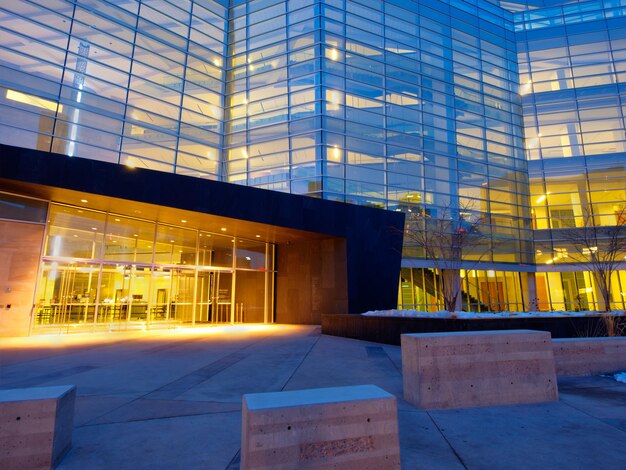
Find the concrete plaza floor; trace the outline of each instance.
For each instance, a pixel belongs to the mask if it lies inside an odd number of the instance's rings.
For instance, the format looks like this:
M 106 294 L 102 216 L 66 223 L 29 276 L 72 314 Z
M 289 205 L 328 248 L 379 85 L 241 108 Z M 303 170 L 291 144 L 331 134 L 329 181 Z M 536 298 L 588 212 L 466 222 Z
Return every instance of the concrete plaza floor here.
M 73 446 L 58 469 L 239 469 L 242 394 L 247 393 L 374 383 L 398 397 L 401 456 L 404 469 L 590 469 L 626 469 L 626 385 L 607 377 L 559 378 L 560 401 L 552 403 L 427 412 L 417 410 L 402 399 L 401 348 L 321 335 L 318 327 L 296 326 L 237 326 L 184 330 L 0 339 L 0 389 L 68 384 L 76 384 L 78 388 Z

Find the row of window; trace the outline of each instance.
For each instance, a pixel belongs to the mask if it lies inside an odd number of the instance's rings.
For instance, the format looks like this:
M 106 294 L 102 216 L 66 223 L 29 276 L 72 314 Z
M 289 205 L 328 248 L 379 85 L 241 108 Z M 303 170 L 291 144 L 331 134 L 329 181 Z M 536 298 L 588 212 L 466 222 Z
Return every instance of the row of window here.
M 514 14 L 515 24 L 515 31 L 533 30 L 563 25 L 568 25 L 614 18 L 626 16 L 626 2 L 623 0 L 591 0 L 593 1 L 580 2 L 573 4 L 541 9 L 531 10 Z

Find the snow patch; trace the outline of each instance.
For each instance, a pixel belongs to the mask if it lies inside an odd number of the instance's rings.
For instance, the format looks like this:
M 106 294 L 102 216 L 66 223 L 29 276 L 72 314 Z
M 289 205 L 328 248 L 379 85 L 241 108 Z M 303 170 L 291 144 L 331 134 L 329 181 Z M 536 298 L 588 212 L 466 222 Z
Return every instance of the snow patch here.
M 364 316 L 393 317 L 441 318 L 442 319 L 450 318 L 467 319 L 487 319 L 500 318 L 523 317 L 569 317 L 592 316 L 602 316 L 606 313 L 595 311 L 581 311 L 577 312 L 563 311 L 556 311 L 544 312 L 540 311 L 524 312 L 468 312 L 464 311 L 450 312 L 443 310 L 431 312 L 412 310 L 381 310 L 369 311 L 362 314 Z M 614 316 L 626 316 L 626 311 L 621 310 L 610 312 Z
M 619 382 L 626 383 L 626 372 L 619 372 L 621 373 L 616 373 L 614 376 L 615 380 Z

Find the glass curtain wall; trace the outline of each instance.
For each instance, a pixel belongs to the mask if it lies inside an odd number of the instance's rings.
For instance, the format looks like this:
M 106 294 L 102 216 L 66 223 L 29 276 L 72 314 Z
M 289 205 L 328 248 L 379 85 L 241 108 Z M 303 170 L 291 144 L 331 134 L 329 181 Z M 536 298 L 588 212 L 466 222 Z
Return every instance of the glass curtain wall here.
M 540 310 L 583 310 L 601 308 L 601 296 L 592 275 L 581 266 L 593 249 L 602 249 L 602 236 L 598 236 L 598 246 L 582 247 L 569 233 L 603 233 L 603 227 L 612 227 L 624 224 L 626 204 L 626 129 L 624 104 L 626 99 L 626 5 L 625 1 L 603 1 L 596 0 L 549 6 L 514 14 L 520 69 L 520 92 L 523 100 L 527 158 L 529 162 L 529 172 L 533 228 L 535 232 L 535 259 L 539 272 L 537 276 L 537 291 Z M 614 308 L 624 308 L 623 270 L 614 274 L 611 284 Z
M 112 328 L 145 327 L 162 325 L 189 325 L 215 323 L 267 323 L 273 321 L 273 246 L 264 242 L 250 240 L 69 206 L 51 204 L 36 298 L 34 327 L 59 326 L 75 327 L 88 326 Z
M 461 270 L 461 303 L 463 311 L 480 312 L 525 311 L 525 293 L 522 286 L 525 281 L 526 273 L 488 270 Z M 412 309 L 429 312 L 434 312 L 444 309 L 441 287 L 441 278 L 436 270 L 423 268 L 402 268 L 401 275 L 401 286 L 398 303 L 401 309 Z
M 253 2 L 235 0 L 230 10 L 228 44 L 228 63 L 226 79 L 226 103 L 224 181 L 286 192 L 319 196 L 321 188 L 320 138 L 320 92 L 320 33 L 320 0 L 261 1 Z
M 133 166 L 214 179 L 219 178 L 223 127 L 223 110 L 226 9 L 222 2 L 208 0 L 78 1 L 51 0 L 46 2 L 20 1 L 0 4 L 0 139 L 3 143 Z

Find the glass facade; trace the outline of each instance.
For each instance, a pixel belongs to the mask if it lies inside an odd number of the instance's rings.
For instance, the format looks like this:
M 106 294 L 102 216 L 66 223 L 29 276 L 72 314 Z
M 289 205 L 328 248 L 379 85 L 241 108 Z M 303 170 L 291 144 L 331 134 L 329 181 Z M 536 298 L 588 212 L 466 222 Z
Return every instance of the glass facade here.
M 163 0 L 77 1 L 52 0 L 44 2 L 28 1 L 0 4 L 0 88 L 0 140 L 7 144 L 139 167 L 214 179 L 218 178 L 223 129 L 223 107 L 226 7 L 219 2 L 186 0 L 173 2 Z
M 273 320 L 274 248 L 272 244 L 119 215 L 52 203 L 49 209 L 46 234 L 36 297 L 34 328 L 42 328 L 72 325 L 111 328 L 163 325 L 189 325 L 215 323 L 267 323 Z
M 24 1 L 0 5 L 0 143 L 327 199 L 433 216 L 458 209 L 480 221 L 487 254 L 478 265 L 469 261 L 463 274 L 464 304 L 467 310 L 525 309 L 536 299 L 542 310 L 573 308 L 565 293 L 571 284 L 591 307 L 597 295 L 588 271 L 569 272 L 565 247 L 552 233 L 591 211 L 598 225 L 611 226 L 626 200 L 626 135 L 624 131 L 626 63 L 625 0 L 595 0 L 586 2 L 463 0 L 426 1 L 318 0 L 78 0 Z M 441 305 L 436 269 L 406 237 L 399 306 L 431 309 Z M 132 263 L 177 264 L 160 251 L 148 252 L 147 244 Z M 120 220 L 119 231 L 143 233 L 132 220 Z M 116 262 L 103 239 L 99 263 Z M 614 299 L 623 299 L 622 270 L 614 284 Z M 255 274 L 246 274 L 252 283 L 262 284 Z M 536 296 L 527 292 L 536 283 Z
M 571 239 L 564 231 L 595 227 L 614 227 L 622 224 L 626 201 L 626 2 L 622 0 L 595 1 L 574 2 L 533 2 L 532 9 L 514 13 L 520 73 L 520 93 L 524 110 L 526 153 L 529 165 L 531 215 L 535 237 L 535 257 L 537 265 L 537 297 L 539 309 L 585 310 L 599 307 L 601 295 L 592 274 L 581 266 Z M 626 295 L 625 271 L 612 274 L 612 307 L 623 309 Z

